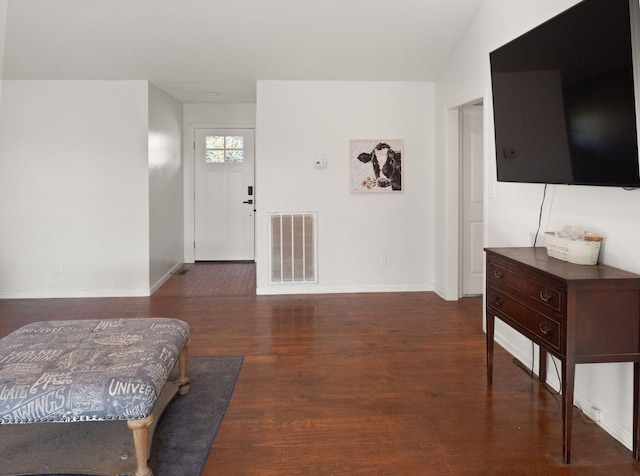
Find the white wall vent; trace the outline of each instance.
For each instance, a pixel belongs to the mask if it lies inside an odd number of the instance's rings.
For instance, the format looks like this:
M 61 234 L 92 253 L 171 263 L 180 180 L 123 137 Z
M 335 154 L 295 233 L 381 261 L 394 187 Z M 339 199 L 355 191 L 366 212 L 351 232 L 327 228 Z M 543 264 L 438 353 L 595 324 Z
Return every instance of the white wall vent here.
M 317 216 L 315 212 L 295 213 L 286 213 L 279 212 L 270 214 L 270 284 L 302 284 L 317 283 L 316 235 L 317 225 Z

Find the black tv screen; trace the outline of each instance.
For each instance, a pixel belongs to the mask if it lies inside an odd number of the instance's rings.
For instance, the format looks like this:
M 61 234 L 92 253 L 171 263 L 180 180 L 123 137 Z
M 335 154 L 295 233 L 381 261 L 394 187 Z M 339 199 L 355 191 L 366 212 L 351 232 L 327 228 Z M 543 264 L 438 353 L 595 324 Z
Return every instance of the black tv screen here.
M 584 0 L 566 11 L 490 53 L 496 151 L 497 181 L 513 182 L 640 187 L 636 106 L 634 87 L 632 24 L 632 0 Z

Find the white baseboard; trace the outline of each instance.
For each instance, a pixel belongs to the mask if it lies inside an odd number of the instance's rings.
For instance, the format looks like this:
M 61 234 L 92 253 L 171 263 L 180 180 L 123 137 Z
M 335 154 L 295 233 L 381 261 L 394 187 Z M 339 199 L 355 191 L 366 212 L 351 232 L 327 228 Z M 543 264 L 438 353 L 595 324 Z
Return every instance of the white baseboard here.
M 292 285 L 278 284 L 279 285 L 258 286 L 256 290 L 256 295 L 276 295 L 299 294 L 317 294 L 350 293 L 373 293 L 396 292 L 429 292 L 433 291 L 433 286 L 417 285 L 381 285 L 359 286 L 330 286 L 308 285 L 301 284 L 297 285 L 293 284 Z
M 113 289 L 83 290 L 72 290 L 66 289 L 26 291 L 10 291 L 0 292 L 0 299 L 53 299 L 76 298 L 124 297 L 148 297 L 163 285 L 175 272 L 182 267 L 183 263 L 178 263 L 149 289 Z
M 0 292 L 0 299 L 46 299 L 83 298 L 106 297 L 147 297 L 151 295 L 148 289 L 137 289 L 85 290 L 56 290 L 13 292 Z

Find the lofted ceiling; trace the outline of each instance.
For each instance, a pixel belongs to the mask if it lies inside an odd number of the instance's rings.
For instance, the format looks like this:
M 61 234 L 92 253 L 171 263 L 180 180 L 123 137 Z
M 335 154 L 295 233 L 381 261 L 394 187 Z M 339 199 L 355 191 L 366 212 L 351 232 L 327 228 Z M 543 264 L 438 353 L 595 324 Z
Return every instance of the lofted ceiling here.
M 105 0 L 8 0 L 5 50 L 4 79 L 148 80 L 183 102 L 256 102 L 256 80 L 318 80 L 433 81 L 452 50 L 473 19 L 483 0 Z

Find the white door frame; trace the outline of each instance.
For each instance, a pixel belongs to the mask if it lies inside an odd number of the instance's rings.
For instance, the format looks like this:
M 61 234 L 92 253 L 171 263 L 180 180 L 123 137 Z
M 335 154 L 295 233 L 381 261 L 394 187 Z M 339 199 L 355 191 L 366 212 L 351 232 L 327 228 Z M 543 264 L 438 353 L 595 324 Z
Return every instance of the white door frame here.
M 465 234 L 465 212 L 469 213 L 473 208 L 482 214 L 482 223 L 484 223 L 484 207 L 474 207 L 464 200 L 465 195 L 473 191 L 473 177 L 471 173 L 474 169 L 472 161 L 474 156 L 470 147 L 464 148 L 463 141 L 467 144 L 469 138 L 464 136 L 469 133 L 467 117 L 470 111 L 480 110 L 479 120 L 483 121 L 483 103 L 481 99 L 463 106 L 459 108 L 461 121 L 460 138 L 460 227 L 461 232 L 460 237 L 460 296 L 481 294 L 484 292 L 482 278 L 483 265 L 472 278 L 469 273 L 469 269 L 465 270 L 466 265 L 472 267 L 473 257 L 469 253 L 471 242 L 471 229 Z M 483 179 L 484 159 L 484 136 L 482 136 L 482 154 L 480 158 L 482 161 L 476 171 L 483 174 L 480 178 Z M 483 183 L 477 186 L 482 192 Z M 484 241 L 484 232 L 480 238 Z M 483 195 L 480 200 L 484 201 Z M 465 176 L 468 177 L 465 183 Z
M 439 293 L 443 299 L 453 301 L 458 300 L 461 296 L 460 267 L 461 260 L 460 251 L 461 210 L 460 197 L 461 184 L 460 109 L 465 105 L 481 101 L 484 105 L 483 109 L 484 135 L 484 162 L 483 166 L 484 184 L 487 184 L 487 165 L 488 135 L 489 131 L 494 131 L 488 125 L 491 118 L 486 118 L 492 109 L 486 106 L 492 101 L 488 90 L 483 96 L 450 107 L 446 109 L 444 134 L 445 142 L 445 195 L 444 220 L 442 246 L 442 286 Z M 487 213 L 487 189 L 485 185 L 484 198 L 484 216 L 486 221 Z M 485 225 L 483 241 L 487 244 L 488 228 Z
M 255 123 L 241 123 L 237 124 L 217 123 L 190 123 L 183 126 L 183 186 L 184 192 L 183 196 L 184 202 L 184 263 L 195 263 L 195 252 L 194 248 L 195 234 L 195 177 L 194 156 L 195 130 L 204 128 L 217 129 L 256 129 Z M 257 154 L 254 150 L 254 165 L 257 171 Z M 254 244 L 257 248 L 256 235 L 254 229 Z M 254 197 L 258 192 L 254 186 Z
M 195 259 L 205 261 L 255 261 L 255 196 L 253 192 L 255 185 L 254 177 L 255 163 L 255 128 L 214 128 L 195 129 L 196 140 L 194 152 L 195 194 Z M 242 136 L 244 140 L 243 146 L 244 158 L 241 162 L 227 162 L 216 164 L 207 164 L 205 160 L 206 149 L 205 138 L 210 135 L 223 136 Z

